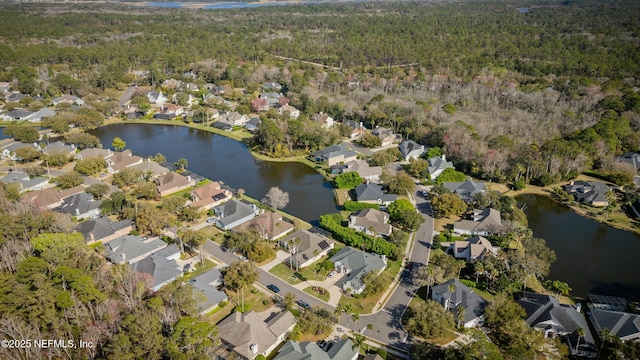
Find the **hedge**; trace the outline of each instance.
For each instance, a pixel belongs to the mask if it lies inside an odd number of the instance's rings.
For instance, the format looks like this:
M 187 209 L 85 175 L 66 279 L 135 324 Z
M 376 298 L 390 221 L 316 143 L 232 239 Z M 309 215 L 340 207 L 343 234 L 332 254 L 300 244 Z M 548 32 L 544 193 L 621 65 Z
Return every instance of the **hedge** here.
M 344 206 L 343 204 L 344 210 L 351 211 L 357 211 L 369 208 L 377 209 L 380 207 L 376 204 L 364 203 L 355 201 L 347 200 L 349 201 L 345 201 Z
M 376 239 L 370 236 L 350 228 L 343 227 L 341 224 L 341 220 L 329 214 L 320 216 L 320 226 L 330 232 L 335 239 L 355 248 L 362 248 L 366 251 L 372 252 L 380 255 L 384 255 L 389 258 L 396 259 L 397 246 L 382 239 Z

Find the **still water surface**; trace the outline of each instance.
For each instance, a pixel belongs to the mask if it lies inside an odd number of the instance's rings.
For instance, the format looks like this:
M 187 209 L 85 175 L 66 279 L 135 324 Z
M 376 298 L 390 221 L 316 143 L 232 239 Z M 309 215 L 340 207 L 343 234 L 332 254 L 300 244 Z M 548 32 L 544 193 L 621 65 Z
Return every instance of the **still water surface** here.
M 525 213 L 535 236 L 546 240 L 548 246 L 556 252 L 557 259 L 551 268 L 549 278 L 567 282 L 573 290 L 571 295 L 585 296 L 589 293 L 626 297 L 630 300 L 640 301 L 640 235 L 616 229 L 578 215 L 568 208 L 562 206 L 545 196 L 533 195 L 524 195 L 517 198 L 518 202 L 526 204 Z
M 244 144 L 228 138 L 208 132 L 180 126 L 173 126 L 142 124 L 115 124 L 92 131 L 100 140 L 105 148 L 110 147 L 114 138 L 119 137 L 125 140 L 128 149 L 141 156 L 152 156 L 158 153 L 164 154 L 169 162 L 174 162 L 180 158 L 186 158 L 189 164 L 188 169 L 209 179 L 222 181 L 230 187 L 244 189 L 248 196 L 261 200 L 270 187 L 277 186 L 288 192 L 290 197 L 290 204 L 283 210 L 304 220 L 315 223 L 320 215 L 338 211 L 330 184 L 324 181 L 323 177 L 314 170 L 300 163 L 285 163 L 261 161 L 254 158 Z

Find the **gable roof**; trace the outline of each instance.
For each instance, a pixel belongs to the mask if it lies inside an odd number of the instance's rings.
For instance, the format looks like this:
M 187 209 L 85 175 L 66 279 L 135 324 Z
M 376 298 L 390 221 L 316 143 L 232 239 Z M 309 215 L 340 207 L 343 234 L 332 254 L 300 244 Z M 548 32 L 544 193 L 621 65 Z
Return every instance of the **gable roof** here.
M 456 279 L 452 279 L 432 287 L 432 298 L 439 296 L 444 299 L 450 299 L 447 310 L 452 311 L 456 316 L 458 310 L 457 308 L 460 304 L 464 309 L 464 323 L 467 323 L 483 315 L 484 309 L 488 304 L 488 301 L 483 298 L 468 287 Z M 454 284 L 455 288 L 453 292 L 450 291 L 449 286 L 450 284 Z
M 189 185 L 192 181 L 191 177 L 186 177 L 174 172 L 170 172 L 160 176 L 155 180 L 157 185 L 158 191 L 161 193 L 172 189 Z
M 294 229 L 295 226 L 292 223 L 285 221 L 280 213 L 268 211 L 250 220 L 232 228 L 233 233 L 239 231 L 252 228 L 257 230 L 264 238 L 272 239 L 281 234 L 285 234 Z
M 367 208 L 359 211 L 355 214 L 351 216 L 353 223 L 353 225 L 357 226 L 362 227 L 367 231 L 372 226 L 379 234 L 390 234 L 392 230 L 391 225 L 387 223 L 389 218 L 387 213 L 381 211 L 376 209 Z
M 44 177 L 31 177 L 27 174 L 22 172 L 15 171 L 8 174 L 0 179 L 0 182 L 7 183 L 15 183 L 19 185 L 20 191 L 26 191 L 31 190 L 35 188 L 43 186 L 49 182 L 49 179 Z
M 474 210 L 470 220 L 466 219 L 454 222 L 454 231 L 465 231 L 475 233 L 494 233 L 502 229 L 501 218 L 501 212 L 492 208 L 486 208 L 482 210 L 476 209 Z
M 57 141 L 52 143 L 45 147 L 43 151 L 46 153 L 59 152 L 70 153 L 75 151 L 76 149 L 75 145 L 67 145 L 61 142 L 61 141 Z
M 84 192 L 84 187 L 81 185 L 75 187 L 61 191 L 54 188 L 49 188 L 41 190 L 34 191 L 24 194 L 22 198 L 24 201 L 28 201 L 40 207 L 49 208 L 61 202 L 66 198 L 75 194 Z
M 425 148 L 425 146 L 419 144 L 414 141 L 410 140 L 405 140 L 399 144 L 399 149 L 403 157 L 406 157 L 410 155 L 418 156 L 424 152 Z
M 74 156 L 78 159 L 97 158 L 95 157 L 105 159 L 114 155 L 112 151 L 110 149 L 94 148 L 88 148 L 80 151 Z
M 357 153 L 347 145 L 343 143 L 339 144 L 333 145 L 317 151 L 311 154 L 313 156 L 317 158 L 322 158 L 326 160 L 337 157 L 341 156 L 345 158 L 349 158 L 357 156 Z
M 452 192 L 462 198 L 472 198 L 475 194 L 486 191 L 486 186 L 484 182 L 477 182 L 470 180 L 466 180 L 463 182 L 442 182 L 443 186 Z
M 66 213 L 72 216 L 78 216 L 82 215 L 99 208 L 103 201 L 101 200 L 94 200 L 92 195 L 84 192 L 77 194 L 75 194 L 63 200 L 63 204 L 59 206 L 56 210 L 60 212 Z
M 608 203 L 608 199 L 606 198 L 606 194 L 610 189 L 607 185 L 601 182 L 591 181 L 584 181 L 579 180 L 575 181 L 571 181 L 565 188 L 566 191 L 574 195 L 576 201 L 587 203 Z
M 154 288 L 161 285 L 166 282 L 174 280 L 182 274 L 182 270 L 176 261 L 172 259 L 167 259 L 161 252 L 172 247 L 178 247 L 174 244 L 173 244 L 141 260 L 136 262 L 131 265 L 132 269 L 138 273 L 149 274 L 153 282 L 151 287 Z
M 219 269 L 214 268 L 190 280 L 190 284 L 199 292 L 203 294 L 205 301 L 199 301 L 198 304 L 199 311 L 205 311 L 217 305 L 221 302 L 227 300 L 227 296 L 224 292 L 217 289 L 218 284 L 222 284 L 222 275 Z
M 107 160 L 110 166 L 114 171 L 118 171 L 135 164 L 141 162 L 143 158 L 132 154 L 131 150 L 127 150 L 115 153 L 112 157 Z
M 617 336 L 622 340 L 640 339 L 640 315 L 608 310 L 598 309 L 592 307 L 590 310 L 590 317 L 596 333 L 600 333 L 601 329 L 609 329 L 611 335 Z
M 433 174 L 438 171 L 442 171 L 448 168 L 454 168 L 453 163 L 449 161 L 447 161 L 445 155 L 442 155 L 442 157 L 433 157 L 428 159 L 428 169 L 429 174 Z
M 640 170 L 640 153 L 631 152 L 627 152 L 616 158 L 618 161 L 632 165 L 636 170 Z
M 363 289 L 364 285 L 362 279 L 365 273 L 371 272 L 380 273 L 386 266 L 386 258 L 380 255 L 368 253 L 361 251 L 349 246 L 342 249 L 329 259 L 336 265 L 336 269 L 340 265 L 349 270 L 349 274 L 344 280 L 345 286 L 354 290 Z
M 280 350 L 274 360 L 349 360 L 356 359 L 358 355 L 358 349 L 349 338 L 337 340 L 330 350 L 326 352 L 321 349 L 316 343 L 311 341 L 303 342 L 288 341 Z
M 397 200 L 397 195 L 393 194 L 387 194 L 383 193 L 381 185 L 369 183 L 370 184 L 361 184 L 355 188 L 356 196 L 357 201 L 375 201 L 380 200 L 385 202 L 387 201 L 391 202 Z
M 463 241 L 455 241 L 453 244 L 457 252 L 461 252 L 463 248 L 469 250 L 468 261 L 470 261 L 484 257 L 486 254 L 490 254 L 495 255 L 497 251 L 498 247 L 494 247 L 489 240 L 481 236 L 475 236 Z
M 295 232 L 282 239 L 280 243 L 287 244 L 290 239 L 299 239 L 300 241 L 297 247 L 297 251 L 296 255 L 300 263 L 304 263 L 309 260 L 315 257 L 314 252 L 317 251 L 320 253 L 330 248 L 335 241 L 324 236 L 303 229 Z
M 107 259 L 112 262 L 118 264 L 127 262 L 138 257 L 167 247 L 168 244 L 158 238 L 153 238 L 145 240 L 138 236 L 128 235 L 116 238 L 104 245 L 105 251 L 107 255 Z
M 225 227 L 239 220 L 249 216 L 255 213 L 254 205 L 241 201 L 235 199 L 231 199 L 223 204 L 216 207 L 214 211 L 221 218 L 217 221 L 224 227 Z
M 33 116 L 34 113 L 25 109 L 18 108 L 7 112 L 7 116 L 11 117 L 13 119 L 23 119 L 28 117 Z
M 112 235 L 121 230 L 133 225 L 133 220 L 127 219 L 118 222 L 114 222 L 105 216 L 91 220 L 85 221 L 76 226 L 76 230 L 81 233 L 86 241 L 98 241 Z
M 146 160 L 139 164 L 133 165 L 132 167 L 142 171 L 143 174 L 151 173 L 152 176 L 157 176 L 169 173 L 170 171 L 169 169 L 160 165 L 154 161 Z
M 378 176 L 382 174 L 382 166 L 375 166 L 371 167 L 365 160 L 359 159 L 355 160 L 351 161 L 344 164 L 348 171 L 357 172 L 361 178 L 365 178 Z

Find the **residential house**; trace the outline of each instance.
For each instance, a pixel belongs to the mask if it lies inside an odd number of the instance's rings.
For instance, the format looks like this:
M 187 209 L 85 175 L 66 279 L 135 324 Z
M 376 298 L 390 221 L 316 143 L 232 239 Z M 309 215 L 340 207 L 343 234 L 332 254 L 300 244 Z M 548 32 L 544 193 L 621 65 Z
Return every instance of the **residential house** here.
M 255 205 L 242 201 L 231 199 L 225 203 L 214 208 L 214 213 L 217 217 L 215 225 L 224 230 L 229 230 L 243 223 L 252 219 L 258 215 L 259 210 Z
M 500 211 L 492 208 L 486 208 L 482 210 L 474 209 L 470 219 L 466 219 L 454 222 L 453 230 L 455 234 L 469 235 L 473 236 L 477 235 L 484 236 L 494 235 L 502 230 L 501 215 Z
M 252 117 L 245 125 L 245 127 L 248 131 L 253 132 L 257 130 L 259 125 L 261 122 L 260 118 Z
M 580 304 L 577 308 L 570 305 L 560 304 L 553 296 L 529 292 L 522 292 L 517 294 L 517 303 L 525 309 L 526 315 L 525 322 L 531 327 L 544 333 L 545 337 L 552 337 L 561 336 L 566 338 L 571 355 L 593 358 L 597 357 L 598 349 L 584 315 L 580 313 Z M 584 336 L 578 336 L 577 329 L 584 329 Z
M 367 253 L 348 246 L 343 248 L 329 259 L 333 263 L 337 272 L 347 274 L 344 278 L 339 281 L 343 290 L 352 294 L 360 294 L 365 290 L 366 286 L 363 282 L 363 276 L 368 273 L 372 272 L 378 275 L 386 268 L 387 264 L 386 256 L 382 255 Z
M 200 89 L 198 85 L 194 83 L 184 83 L 183 86 L 181 86 L 180 90 L 187 92 L 195 92 L 200 91 Z
M 153 118 L 158 119 L 170 120 L 175 118 L 183 114 L 184 114 L 184 109 L 182 106 L 175 104 L 167 104 L 161 106 L 159 110 L 153 115 Z
M 376 128 L 372 130 L 373 134 L 381 139 L 381 146 L 383 147 L 392 145 L 394 142 L 399 141 L 401 137 L 397 134 L 394 134 L 392 129 L 385 128 L 383 127 L 377 126 Z
M 162 87 L 164 88 L 173 90 L 177 89 L 182 86 L 183 82 L 180 80 L 179 80 L 171 78 L 164 81 L 163 80 Z
M 219 104 L 223 102 L 224 99 L 221 97 L 217 95 L 215 95 L 211 93 L 208 93 L 203 95 L 203 100 L 206 104 L 213 105 Z
M 600 334 L 603 329 L 607 329 L 611 335 L 619 337 L 623 341 L 640 341 L 640 315 L 629 313 L 622 311 L 609 310 L 597 308 L 589 305 L 590 308 L 588 314 L 596 334 Z
M 385 212 L 375 209 L 363 209 L 350 216 L 349 227 L 373 236 L 389 236 L 392 232 L 392 226 L 388 224 L 389 218 L 389 214 Z
M 217 182 L 212 182 L 191 191 L 190 195 L 191 201 L 187 203 L 187 206 L 194 207 L 203 210 L 208 210 L 226 201 L 233 196 L 229 190 L 221 188 L 221 184 Z
M 182 97 L 186 99 L 185 106 L 190 106 L 195 105 L 199 103 L 199 99 L 193 96 L 192 94 L 183 92 L 178 92 L 174 94 L 173 93 L 172 100 L 173 104 L 179 104 L 179 98 Z
M 175 280 L 183 274 L 183 270 L 177 262 L 180 257 L 180 250 L 175 244 L 171 244 L 132 264 L 131 265 L 132 270 L 146 276 L 148 280 L 147 284 L 152 291 L 157 291 L 164 286 Z
M 288 116 L 293 119 L 297 119 L 300 115 L 300 110 L 299 110 L 294 107 L 289 105 L 290 104 L 285 104 L 278 109 L 278 113 L 283 116 L 288 113 Z
M 141 110 L 138 106 L 131 104 L 126 104 L 123 108 L 123 112 L 127 119 L 138 119 L 143 117 L 146 115 L 145 111 Z
M 83 100 L 76 96 L 70 95 L 65 94 L 52 100 L 52 104 L 53 106 L 57 106 L 61 104 L 75 105 L 80 106 L 84 105 L 85 103 Z
M 195 186 L 196 182 L 191 176 L 186 176 L 186 177 L 174 172 L 171 172 L 164 175 L 158 177 L 154 180 L 156 184 L 159 193 L 161 197 L 184 190 Z
M 627 300 L 625 298 L 619 297 L 599 295 L 593 294 L 588 294 L 589 302 L 589 309 L 596 309 L 614 311 L 622 312 L 626 311 L 628 304 Z
M 572 181 L 563 188 L 570 194 L 572 194 L 577 202 L 583 203 L 591 206 L 602 207 L 608 206 L 609 202 L 607 198 L 607 194 L 611 189 L 605 184 L 601 182 L 591 181 L 583 181 L 580 180 L 576 181 Z
M 334 126 L 334 119 L 326 113 L 320 112 L 321 113 L 316 113 L 311 116 L 311 120 L 321 125 L 321 127 L 326 128 L 330 128 Z
M 6 102 L 18 102 L 23 99 L 27 97 L 28 97 L 28 95 L 17 92 L 10 92 L 6 97 Z
M 218 307 L 220 303 L 228 301 L 228 298 L 226 294 L 221 288 L 223 285 L 223 277 L 219 269 L 214 268 L 190 280 L 190 284 L 195 288 L 196 302 L 201 315 L 206 314 Z
M 235 354 L 237 358 L 245 360 L 250 360 L 254 359 L 259 355 L 267 356 L 281 343 L 285 340 L 296 324 L 296 319 L 290 312 L 286 311 L 275 314 L 271 312 L 267 311 L 260 313 L 250 311 L 245 313 L 239 312 L 234 312 L 218 324 L 218 336 L 221 342 L 221 347 Z M 230 355 L 224 357 L 230 357 Z
M 27 191 L 42 190 L 49 182 L 49 178 L 39 177 L 35 177 L 31 178 L 27 173 L 15 171 L 16 172 L 11 172 L 7 175 L 1 178 L 0 177 L 0 182 L 8 184 L 13 183 L 17 184 L 19 192 L 22 193 Z
M 105 244 L 104 243 L 105 252 L 109 261 L 115 264 L 123 264 L 125 263 L 132 264 L 148 256 L 157 251 L 167 247 L 168 244 L 157 237 L 147 239 L 132 235 L 125 235 L 112 240 Z
M 160 105 L 164 104 L 168 100 L 162 93 L 162 91 L 149 91 L 146 95 L 148 99 L 151 104 L 156 104 Z
M 251 106 L 253 111 L 258 112 L 262 112 L 267 111 L 271 108 L 270 106 L 267 98 L 257 98 L 253 100 L 252 99 Z
M 151 159 L 147 159 L 142 162 L 137 164 L 130 167 L 140 170 L 145 177 L 154 178 L 170 173 L 170 169 L 167 168 L 160 165 L 154 161 L 150 160 Z
M 98 242 L 106 243 L 114 239 L 125 235 L 131 232 L 134 227 L 133 220 L 127 219 L 117 222 L 113 222 L 107 217 L 100 217 L 86 221 L 85 221 L 76 226 L 75 230 L 82 234 L 88 246 L 89 245 Z
M 362 122 L 357 122 L 353 120 L 348 120 L 343 123 L 345 124 L 351 128 L 352 130 L 351 134 L 349 136 L 350 139 L 354 139 L 358 138 L 363 135 L 364 135 L 365 131 L 365 129 Z
M 144 159 L 141 157 L 132 154 L 131 150 L 126 150 L 124 151 L 115 153 L 112 157 L 106 159 L 107 165 L 107 171 L 110 173 L 116 173 L 125 168 L 133 166 L 142 163 Z
M 34 113 L 28 110 L 24 109 L 15 109 L 6 113 L 3 117 L 5 121 L 29 121 L 34 118 Z
M 484 320 L 484 310 L 489 302 L 480 296 L 471 289 L 456 279 L 453 279 L 432 287 L 431 299 L 439 303 L 448 311 L 452 312 L 457 319 L 458 310 L 463 310 L 463 323 L 465 328 L 477 327 L 482 325 Z
M 73 144 L 67 145 L 60 141 L 55 142 L 51 143 L 45 147 L 44 146 L 43 153 L 46 154 L 65 154 L 71 156 L 75 156 L 76 150 L 76 146 Z
M 467 202 L 471 201 L 476 194 L 486 191 L 486 186 L 484 182 L 477 182 L 470 180 L 466 180 L 463 182 L 443 182 L 442 185 L 454 194 L 458 195 L 463 201 Z
M 385 360 L 380 355 L 376 354 L 369 354 L 365 356 L 364 357 L 362 360 Z
M 628 152 L 616 158 L 617 161 L 624 163 L 629 164 L 635 168 L 636 172 L 640 172 L 640 153 L 630 152 Z
M 230 112 L 223 115 L 221 115 L 215 123 L 221 123 L 226 124 L 232 127 L 237 126 L 244 126 L 249 120 L 249 118 L 245 115 L 241 114 L 237 112 Z
M 272 82 L 266 82 L 268 83 L 263 83 L 262 86 L 263 91 L 268 92 L 275 92 L 279 93 L 282 89 L 282 85 L 278 83 Z
M 115 154 L 109 149 L 95 148 L 88 148 L 80 151 L 74 155 L 74 159 L 78 160 L 82 160 L 90 158 L 101 158 L 106 160 Z
M 288 103 L 288 99 L 285 98 L 282 94 L 275 92 L 264 92 L 259 95 L 259 99 L 265 99 L 266 103 L 269 108 L 276 108 L 282 105 L 284 105 Z
M 61 191 L 54 188 L 49 188 L 41 190 L 38 190 L 26 193 L 22 196 L 22 200 L 44 209 L 52 209 L 62 205 L 64 200 L 69 197 L 76 194 L 83 193 L 85 188 L 81 185 Z
M 260 233 L 263 239 L 274 241 L 284 236 L 293 230 L 295 227 L 292 222 L 284 221 L 282 215 L 278 212 L 274 212 L 268 211 L 258 216 L 231 229 L 234 232 L 250 229 L 254 229 Z
M 428 159 L 428 168 L 427 170 L 432 180 L 435 180 L 444 170 L 448 168 L 455 169 L 452 162 L 446 160 L 445 154 L 440 157 L 435 157 Z
M 388 205 L 392 202 L 396 200 L 398 196 L 394 194 L 387 194 L 382 191 L 382 186 L 377 184 L 368 183 L 366 184 L 361 184 L 355 188 L 356 198 L 357 201 L 367 203 L 382 205 Z
M 274 360 L 354 360 L 358 359 L 359 349 L 348 337 L 344 339 L 340 339 L 333 343 L 333 346 L 325 352 L 314 341 L 299 342 L 293 341 L 289 341 L 282 347 L 274 358 Z
M 34 113 L 32 118 L 27 121 L 32 122 L 40 122 L 45 119 L 49 117 L 55 116 L 56 114 L 55 110 L 46 107 L 39 110 Z
M 285 262 L 296 268 L 303 268 L 308 266 L 328 253 L 335 245 L 335 241 L 329 238 L 307 230 L 299 230 L 279 240 L 280 245 L 292 254 Z
M 496 256 L 499 249 L 497 246 L 493 246 L 489 240 L 481 236 L 475 236 L 464 241 L 443 242 L 439 245 L 446 249 L 445 251 L 452 254 L 456 259 L 463 259 L 468 262 L 475 262 L 481 260 L 488 255 Z
M 410 158 L 416 159 L 420 157 L 425 151 L 425 146 L 417 143 L 411 140 L 405 140 L 399 144 L 399 149 L 405 161 L 409 161 Z
M 54 210 L 64 213 L 74 217 L 81 219 L 97 218 L 100 214 L 100 206 L 103 201 L 94 199 L 92 194 L 84 193 L 85 192 L 73 195 L 64 199 L 62 204 Z
M 27 147 L 32 147 L 36 149 L 40 149 L 39 148 L 36 144 L 27 144 L 19 142 L 17 142 L 8 146 L 2 150 L 2 157 L 4 158 L 8 158 L 14 161 L 18 161 L 22 160 L 20 157 L 16 156 L 16 155 L 15 151 L 20 148 Z
M 350 161 L 344 164 L 334 165 L 337 166 L 341 166 L 341 170 L 340 173 L 349 172 L 356 172 L 362 178 L 367 181 L 378 183 L 382 174 L 382 166 L 377 166 L 371 167 L 365 160 L 359 159 L 355 159 L 357 160 Z
M 328 147 L 321 150 L 315 152 L 311 154 L 315 161 L 324 163 L 328 166 L 332 166 L 340 163 L 344 163 L 352 161 L 357 159 L 357 153 L 353 150 L 346 144 L 342 143 L 337 145 L 332 145 Z
M 0 97 L 4 97 L 3 98 L 11 94 L 10 90 L 11 86 L 9 82 L 5 82 L 4 81 L 0 82 Z

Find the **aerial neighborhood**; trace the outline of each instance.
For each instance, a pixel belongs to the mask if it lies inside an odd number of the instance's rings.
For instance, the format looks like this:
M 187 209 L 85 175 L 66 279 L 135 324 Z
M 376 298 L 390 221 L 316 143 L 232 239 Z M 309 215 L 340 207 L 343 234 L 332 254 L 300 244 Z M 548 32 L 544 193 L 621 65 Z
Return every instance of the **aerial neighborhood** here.
M 0 5 L 0 18 L 8 22 L 0 37 L 0 320 L 0 359 L 230 359 L 257 360 L 542 359 L 632 359 L 640 353 L 640 293 L 636 244 L 640 230 L 640 88 L 637 69 L 638 32 L 632 27 L 635 3 L 623 0 L 609 4 L 560 3 L 530 8 L 491 2 L 491 11 L 465 0 L 459 4 L 314 4 L 260 5 L 260 12 L 247 4 L 47 3 L 37 15 L 28 4 Z M 435 52 L 468 51 L 470 55 L 428 57 L 423 32 L 429 32 Z M 540 34 L 539 23 L 581 30 L 567 37 L 555 26 Z M 484 39 L 473 35 L 481 26 L 493 35 Z M 505 47 L 495 48 L 488 39 L 503 38 Z M 563 8 L 577 14 L 574 20 L 556 12 Z M 552 60 L 538 48 L 559 50 Z M 535 40 L 514 41 L 523 32 Z M 495 23 L 505 28 L 494 34 Z

